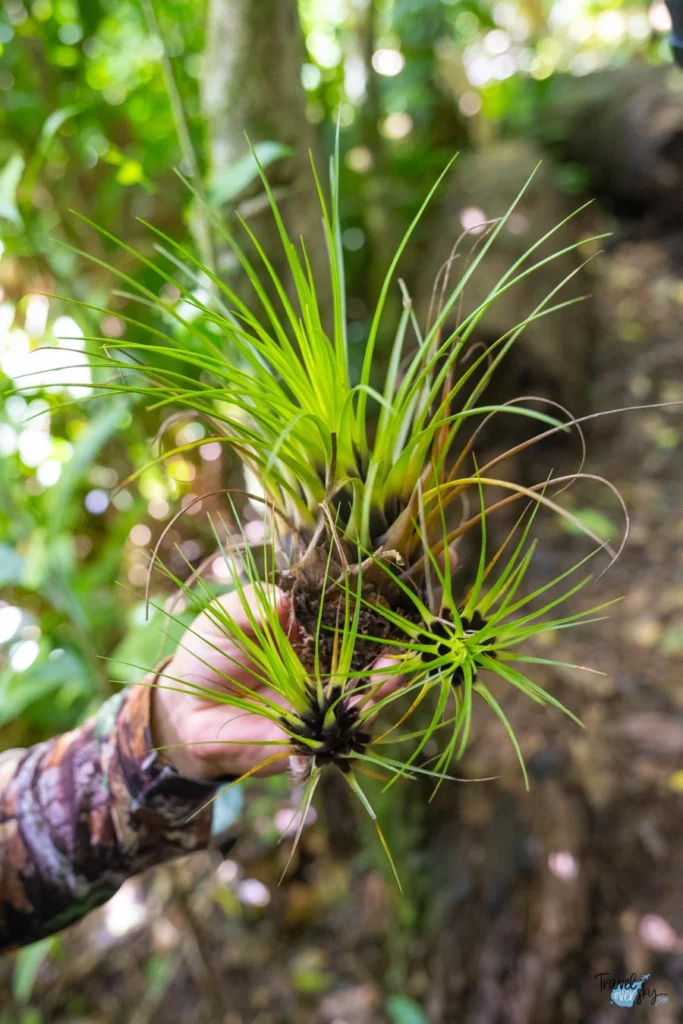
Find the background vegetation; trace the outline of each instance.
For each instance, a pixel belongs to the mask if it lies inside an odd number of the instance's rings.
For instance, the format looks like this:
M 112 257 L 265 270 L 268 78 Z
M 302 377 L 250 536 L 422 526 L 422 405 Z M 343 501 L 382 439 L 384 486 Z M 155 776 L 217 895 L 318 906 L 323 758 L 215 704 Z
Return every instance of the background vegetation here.
M 104 262 L 156 289 L 152 275 L 88 226 L 87 219 L 153 256 L 147 220 L 240 284 L 213 222 L 242 213 L 268 243 L 270 227 L 243 131 L 255 142 L 291 225 L 310 239 L 315 260 L 324 259 L 307 171 L 307 149 L 325 165 L 339 116 L 343 157 L 342 201 L 350 331 L 360 362 L 374 300 L 390 255 L 435 177 L 456 149 L 462 154 L 442 204 L 424 222 L 400 269 L 424 312 L 437 271 L 460 231 L 504 210 L 540 154 L 545 163 L 517 233 L 532 239 L 593 193 L 601 205 L 579 221 L 573 241 L 608 226 L 616 231 L 612 250 L 591 267 L 592 306 L 531 337 L 502 388 L 505 399 L 526 387 L 572 403 L 577 412 L 681 397 L 679 339 L 683 73 L 670 68 L 665 4 L 606 0 L 341 0 L 156 0 L 6 0 L 0 19 L 0 574 L 0 749 L 29 744 L 80 722 L 115 688 L 109 658 L 152 665 L 158 657 L 158 629 L 145 623 L 142 596 L 150 545 L 179 507 L 231 480 L 231 458 L 213 444 L 125 482 L 149 456 L 162 419 L 136 399 L 90 400 L 85 385 L 98 375 L 86 337 L 135 335 L 125 316 L 152 323 L 158 313 L 132 299 Z M 116 907 L 9 963 L 0 974 L 0 1020 L 358 1022 L 609 1020 L 608 1000 L 592 977 L 597 970 L 656 972 L 670 1004 L 656 1008 L 658 1021 L 675 1019 L 677 987 L 683 982 L 683 905 L 672 878 L 683 736 L 675 681 L 683 644 L 683 601 L 678 583 L 680 465 L 675 417 L 654 413 L 593 431 L 597 468 L 615 475 L 635 513 L 634 552 L 611 586 L 630 595 L 619 624 L 592 634 L 574 660 L 597 662 L 612 681 L 589 692 L 569 677 L 548 684 L 587 718 L 592 739 L 563 739 L 564 724 L 536 714 L 518 721 L 536 776 L 535 791 L 523 806 L 496 731 L 479 733 L 470 764 L 504 780 L 484 797 L 444 796 L 436 811 L 422 812 L 409 802 L 388 809 L 409 880 L 406 899 L 398 903 L 350 811 L 335 790 L 305 844 L 294 880 L 278 892 L 278 819 L 289 799 L 284 782 L 247 789 L 246 835 L 235 861 L 212 854 L 132 886 Z M 194 504 L 165 540 L 164 558 L 176 573 L 213 555 L 206 501 Z M 637 839 L 622 844 L 623 887 L 608 878 L 615 854 L 604 833 L 629 794 L 636 803 Z M 550 522 L 545 536 L 547 562 L 563 554 L 562 526 Z M 163 444 L 201 438 L 200 424 L 172 425 Z M 579 492 L 574 508 L 611 530 L 610 508 L 586 511 Z M 27 371 L 36 386 L 24 397 L 7 395 Z M 216 588 L 225 584 L 226 566 L 217 556 L 210 572 Z M 184 304 L 173 288 L 161 292 L 170 310 Z M 262 963 L 272 964 L 272 983 L 256 980 Z

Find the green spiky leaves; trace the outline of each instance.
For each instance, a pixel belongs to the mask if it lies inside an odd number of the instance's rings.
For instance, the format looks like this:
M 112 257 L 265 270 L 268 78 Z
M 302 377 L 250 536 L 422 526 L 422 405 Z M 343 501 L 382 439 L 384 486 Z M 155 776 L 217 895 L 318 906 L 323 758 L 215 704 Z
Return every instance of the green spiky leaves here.
M 193 587 L 166 573 L 198 608 L 203 607 L 234 652 L 233 661 L 254 666 L 251 686 L 227 671 L 221 687 L 206 688 L 167 678 L 164 684 L 263 718 L 282 729 L 287 749 L 267 756 L 261 766 L 290 756 L 304 785 L 302 807 L 304 817 L 324 768 L 337 767 L 374 821 L 377 817 L 358 779 L 363 773 L 381 777 L 387 785 L 419 776 L 430 777 L 438 788 L 467 747 L 475 704 L 486 704 L 504 725 L 524 769 L 520 747 L 501 703 L 489 687 L 494 677 L 538 703 L 567 709 L 525 674 L 526 665 L 545 660 L 522 652 L 539 634 L 592 619 L 602 609 L 557 616 L 555 609 L 589 581 L 560 587 L 586 560 L 528 594 L 523 587 L 534 551 L 528 536 L 535 513 L 543 506 L 593 539 L 596 553 L 608 545 L 560 504 L 547 478 L 527 487 L 496 471 L 502 462 L 552 434 L 567 430 L 578 422 L 555 402 L 531 397 L 498 405 L 482 403 L 483 390 L 528 323 L 567 306 L 558 294 L 567 277 L 504 334 L 485 346 L 477 343 L 477 330 L 496 299 L 579 244 L 545 255 L 538 253 L 565 224 L 550 231 L 509 267 L 481 304 L 465 314 L 466 288 L 517 204 L 492 223 L 472 247 L 459 280 L 442 290 L 430 323 L 420 326 L 402 281 L 403 309 L 397 325 L 386 324 L 387 300 L 400 259 L 420 218 L 449 168 L 439 177 L 399 245 L 380 290 L 358 379 L 353 377 L 346 333 L 345 292 L 339 209 L 339 140 L 330 179 L 331 202 L 313 167 L 329 258 L 330 308 L 323 308 L 304 242 L 291 238 L 264 173 L 261 178 L 288 269 L 284 281 L 248 223 L 238 218 L 237 233 L 216 223 L 251 293 L 220 277 L 175 240 L 147 224 L 158 244 L 154 261 L 104 232 L 99 232 L 180 298 L 170 302 L 132 275 L 112 267 L 130 304 L 116 314 L 127 328 L 121 340 L 93 338 L 94 393 L 141 395 L 166 423 L 197 415 L 209 425 L 208 437 L 161 452 L 157 464 L 217 440 L 236 455 L 244 469 L 246 490 L 232 492 L 265 509 L 265 566 L 257 566 L 231 500 L 231 524 L 222 522 L 215 541 L 230 566 L 247 630 L 218 603 L 198 573 Z M 481 432 L 496 417 L 523 417 L 541 432 L 480 464 Z M 529 505 L 496 553 L 489 555 L 488 526 L 492 514 Z M 455 572 L 453 546 L 475 528 L 480 534 L 479 552 L 462 576 Z M 273 594 L 286 591 L 297 633 L 281 624 Z M 153 326 L 131 315 L 135 300 L 159 313 Z M 553 489 L 581 479 L 607 483 L 584 472 L 580 470 L 552 481 Z M 387 360 L 379 367 L 378 340 L 393 335 Z M 399 665 L 377 667 L 380 656 L 391 655 Z M 430 743 L 430 768 L 423 760 Z
M 376 387 L 376 345 L 380 332 L 387 335 L 384 312 L 397 267 L 416 225 L 448 170 L 448 166 L 435 183 L 402 240 L 388 270 L 375 308 L 359 381 L 352 380 L 346 329 L 337 154 L 331 174 L 331 205 L 314 168 L 329 258 L 331 309 L 321 309 L 315 279 L 303 241 L 290 238 L 265 175 L 260 172 L 289 272 L 289 281 L 282 281 L 249 224 L 238 218 L 245 245 L 222 224 L 218 225 L 253 293 L 250 302 L 169 236 L 147 224 L 157 242 L 158 259 L 152 260 L 92 224 L 94 229 L 180 296 L 178 304 L 165 301 L 131 275 L 112 268 L 130 299 L 158 309 L 161 324 L 154 328 L 127 314 L 118 314 L 129 328 L 121 340 L 90 338 L 99 351 L 93 364 L 113 373 L 94 385 L 98 391 L 143 395 L 152 409 L 173 409 L 204 417 L 211 429 L 203 444 L 217 441 L 232 449 L 254 476 L 290 531 L 306 546 L 319 521 L 321 504 L 326 501 L 345 543 L 371 549 L 416 547 L 403 528 L 413 517 L 418 486 L 435 477 L 439 486 L 445 482 L 458 436 L 469 424 L 493 414 L 523 417 L 556 427 L 559 422 L 533 404 L 477 405 L 484 387 L 527 323 L 564 307 L 554 299 L 562 284 L 499 339 L 473 357 L 468 356 L 473 333 L 496 299 L 568 250 L 534 261 L 535 254 L 563 225 L 548 233 L 515 262 L 482 304 L 454 324 L 448 321 L 465 297 L 465 288 L 517 204 L 493 225 L 469 260 L 465 272 L 444 297 L 430 326 L 422 332 L 404 287 L 404 310 L 396 330 L 383 387 Z M 162 454 L 160 462 L 196 447 L 194 442 Z
M 564 580 L 569 580 L 602 550 L 602 545 L 563 573 L 526 594 L 523 585 L 532 562 L 535 544 L 528 539 L 539 504 L 528 516 L 525 512 L 497 551 L 488 558 L 486 520 L 482 518 L 480 554 L 475 580 L 467 592 L 457 592 L 451 573 L 432 556 L 431 569 L 435 577 L 431 609 L 411 587 L 404 587 L 404 596 L 412 607 L 409 615 L 383 608 L 379 612 L 406 635 L 401 641 L 385 641 L 404 653 L 404 670 L 421 688 L 408 713 L 412 714 L 430 691 L 434 695 L 432 717 L 413 738 L 418 741 L 414 752 L 406 758 L 406 767 L 413 763 L 437 731 L 451 730 L 434 767 L 435 776 L 447 771 L 452 759 L 463 755 L 470 735 L 474 697 L 478 695 L 496 714 L 511 739 L 528 786 L 522 752 L 508 718 L 482 676 L 497 677 L 537 703 L 556 707 L 581 726 L 580 720 L 557 699 L 527 676 L 519 667 L 538 662 L 548 666 L 565 664 L 524 654 L 524 646 L 545 633 L 593 621 L 614 602 L 607 602 L 576 613 L 556 616 L 554 611 L 588 585 L 592 578 L 589 574 L 563 589 Z M 526 518 L 526 522 L 514 549 L 503 559 Z M 383 563 L 381 571 L 391 575 L 399 586 L 401 579 Z

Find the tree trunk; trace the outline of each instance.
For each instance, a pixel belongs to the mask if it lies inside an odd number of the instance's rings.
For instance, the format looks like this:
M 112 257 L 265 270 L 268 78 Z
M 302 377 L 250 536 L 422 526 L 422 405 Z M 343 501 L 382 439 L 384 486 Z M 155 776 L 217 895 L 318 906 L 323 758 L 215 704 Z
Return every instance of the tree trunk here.
M 268 141 L 291 147 L 292 155 L 274 162 L 268 171 L 286 226 L 295 242 L 302 236 L 315 270 L 324 272 L 326 259 L 319 207 L 309 161 L 309 151 L 315 152 L 316 142 L 313 128 L 306 115 L 306 97 L 299 77 L 304 53 L 295 0 L 209 0 L 205 68 L 202 86 L 202 105 L 208 127 L 209 183 L 216 183 L 250 152 L 246 136 L 253 145 Z M 243 194 L 239 213 L 246 217 L 278 271 L 287 280 L 286 268 L 277 230 L 260 185 L 253 183 Z M 325 180 L 324 170 L 318 161 L 319 174 Z

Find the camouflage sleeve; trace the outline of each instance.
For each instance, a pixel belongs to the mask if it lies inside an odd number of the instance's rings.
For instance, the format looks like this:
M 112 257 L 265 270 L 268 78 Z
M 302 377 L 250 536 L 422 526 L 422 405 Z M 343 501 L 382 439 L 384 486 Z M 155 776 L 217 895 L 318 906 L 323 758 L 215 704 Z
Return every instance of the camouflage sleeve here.
M 215 786 L 183 778 L 151 749 L 150 720 L 151 686 L 136 685 L 112 697 L 95 716 L 77 729 L 26 750 L 13 750 L 0 755 L 0 950 L 29 943 L 68 925 L 111 897 L 127 877 L 161 861 L 207 846 L 211 829 L 211 812 L 208 808 L 188 822 L 188 818 L 215 793 Z

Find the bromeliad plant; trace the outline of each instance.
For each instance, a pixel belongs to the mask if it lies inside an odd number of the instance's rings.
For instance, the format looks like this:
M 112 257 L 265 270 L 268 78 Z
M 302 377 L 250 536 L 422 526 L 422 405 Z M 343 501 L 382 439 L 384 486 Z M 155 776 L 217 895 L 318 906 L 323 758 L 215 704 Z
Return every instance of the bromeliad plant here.
M 212 590 L 199 575 L 194 589 L 162 564 L 161 569 L 194 607 L 205 614 L 236 651 L 235 667 L 248 663 L 256 686 L 247 686 L 229 671 L 222 673 L 222 685 L 218 690 L 164 673 L 161 686 L 224 704 L 240 713 L 260 715 L 279 727 L 289 743 L 260 741 L 279 748 L 226 788 L 277 761 L 288 757 L 294 781 L 304 783 L 292 856 L 324 768 L 335 766 L 369 813 L 400 887 L 400 882 L 376 814 L 357 776 L 366 775 L 385 781 L 387 789 L 401 778 L 431 777 L 435 794 L 443 780 L 464 781 L 448 773 L 452 760 L 464 753 L 470 729 L 474 693 L 480 695 L 497 714 L 511 738 L 528 785 L 521 749 L 504 712 L 477 672 L 489 669 L 539 703 L 555 705 L 580 725 L 580 719 L 516 667 L 527 663 L 562 664 L 517 653 L 515 647 L 540 633 L 592 621 L 612 602 L 576 614 L 538 621 L 589 582 L 590 575 L 532 611 L 530 606 L 588 562 L 600 548 L 561 575 L 520 599 L 518 594 L 533 556 L 534 543 L 526 543 L 537 507 L 527 518 L 521 537 L 493 583 L 484 586 L 524 520 L 523 515 L 493 557 L 487 560 L 484 526 L 477 575 L 471 589 L 459 600 L 453 590 L 451 574 L 434 559 L 432 566 L 440 588 L 437 614 L 387 564 L 379 563 L 407 598 L 408 613 L 379 605 L 379 615 L 392 627 L 393 637 L 367 635 L 360 630 L 364 609 L 376 617 L 378 609 L 364 594 L 362 564 L 353 578 L 331 579 L 330 568 L 334 541 L 330 544 L 309 658 L 281 618 L 276 604 L 280 560 L 271 519 L 270 543 L 264 546 L 260 570 L 243 534 L 235 541 L 224 521 L 215 533 L 217 547 L 230 569 L 247 625 L 239 624 L 221 603 L 211 601 Z M 354 671 L 359 645 L 375 643 L 399 659 L 381 669 L 374 663 Z M 431 693 L 437 694 L 428 722 L 415 732 L 399 731 Z M 447 737 L 432 769 L 416 762 L 430 739 L 443 731 Z M 327 668 L 325 605 L 331 600 L 337 612 Z M 386 747 L 413 742 L 413 751 L 399 759 L 387 753 Z M 212 642 L 203 636 L 207 660 L 193 652 L 214 674 L 217 668 L 209 661 Z M 383 717 L 394 721 L 378 733 L 376 725 Z M 389 678 L 399 670 L 405 675 L 401 686 Z M 251 602 L 245 587 L 251 585 Z
M 148 336 L 146 341 L 90 339 L 102 347 L 94 363 L 115 372 L 94 386 L 98 391 L 142 395 L 152 408 L 205 418 L 210 436 L 163 452 L 160 463 L 216 440 L 236 452 L 252 483 L 248 498 L 264 503 L 272 539 L 269 580 L 288 592 L 299 626 L 299 639 L 292 643 L 277 623 L 268 589 L 243 539 L 239 559 L 226 539 L 238 590 L 246 577 L 256 585 L 264 626 L 253 620 L 254 639 L 247 638 L 224 614 L 219 625 L 254 660 L 268 685 L 280 694 L 285 707 L 268 705 L 259 694 L 223 693 L 215 699 L 279 718 L 306 783 L 304 804 L 310 802 L 322 767 L 337 765 L 370 811 L 355 770 L 380 771 L 391 783 L 423 771 L 441 781 L 467 742 L 475 693 L 495 711 L 518 746 L 504 713 L 479 675 L 491 671 L 538 702 L 559 703 L 519 671 L 517 646 L 545 629 L 574 624 L 586 616 L 566 617 L 544 626 L 539 618 L 558 603 L 554 598 L 538 611 L 527 607 L 548 588 L 516 600 L 532 555 L 525 547 L 532 515 L 522 533 L 523 537 L 493 583 L 489 581 L 512 538 L 487 562 L 486 522 L 493 511 L 521 500 L 550 508 L 605 545 L 550 496 L 548 480 L 528 488 L 495 475 L 500 462 L 539 439 L 574 425 L 539 411 L 537 399 L 490 406 L 480 402 L 483 390 L 527 324 L 569 305 L 556 297 L 564 281 L 507 333 L 484 348 L 474 345 L 475 332 L 490 305 L 501 295 L 572 247 L 535 260 L 535 254 L 563 225 L 547 233 L 510 267 L 482 304 L 463 317 L 460 312 L 467 284 L 517 205 L 481 235 L 457 283 L 448 291 L 445 282 L 433 321 L 422 332 L 402 282 L 403 304 L 383 382 L 377 383 L 377 345 L 398 263 L 420 218 L 448 169 L 440 176 L 405 235 L 388 270 L 371 323 L 359 380 L 353 380 L 347 340 L 337 155 L 332 164 L 330 204 L 314 169 L 329 258 L 331 309 L 321 309 L 306 246 L 290 238 L 264 173 L 260 172 L 290 272 L 283 282 L 247 222 L 239 220 L 255 256 L 250 258 L 232 234 L 221 228 L 253 292 L 253 305 L 175 241 L 150 225 L 165 263 L 153 261 L 101 231 L 178 293 L 192 310 L 188 317 L 130 276 L 113 269 L 140 300 L 159 309 L 171 329 L 153 328 L 118 312 L 116 316 Z M 479 467 L 473 450 L 483 425 L 498 414 L 523 416 L 543 424 L 542 433 Z M 481 530 L 481 549 L 473 585 L 463 592 L 453 571 L 454 544 L 476 526 Z M 372 668 L 377 657 L 388 652 L 399 658 L 404 684 L 383 695 Z M 435 705 L 426 725 L 411 735 L 399 728 L 431 696 Z M 436 731 L 448 738 L 432 769 L 416 763 Z M 416 742 L 403 761 L 379 753 L 381 742 Z M 374 726 L 379 714 L 394 720 L 381 736 Z M 553 486 L 589 476 L 580 472 L 553 482 Z
M 433 770 L 439 787 L 453 758 L 463 755 L 470 732 L 473 697 L 477 693 L 493 709 L 507 731 L 517 754 L 527 788 L 528 779 L 520 747 L 505 713 L 478 673 L 488 669 L 538 703 L 554 705 L 581 726 L 580 719 L 519 669 L 518 665 L 541 664 L 595 670 L 518 653 L 516 647 L 546 632 L 599 620 L 598 614 L 615 602 L 610 601 L 581 612 L 552 619 L 544 617 L 588 584 L 593 577 L 587 574 L 568 590 L 534 608 L 534 604 L 585 565 L 603 548 L 598 547 L 575 565 L 523 597 L 518 596 L 533 557 L 535 542 L 528 542 L 530 530 L 539 505 L 528 515 L 527 509 L 494 555 L 487 559 L 486 517 L 482 515 L 481 547 L 476 576 L 471 587 L 463 594 L 455 592 L 452 574 L 431 555 L 431 567 L 438 585 L 438 598 L 425 601 L 408 586 L 404 591 L 414 615 L 407 615 L 384 608 L 382 613 L 402 635 L 401 640 L 387 639 L 384 643 L 402 652 L 418 693 L 401 719 L 384 733 L 384 740 L 408 718 L 431 691 L 436 693 L 435 709 L 427 726 L 410 738 L 419 741 L 388 786 L 412 767 L 435 731 L 450 727 L 450 733 Z M 516 545 L 492 583 L 488 580 L 526 518 L 527 522 Z M 446 719 L 448 704 L 455 704 L 455 715 Z M 398 585 L 402 585 L 399 575 L 384 566 Z
M 294 850 L 323 769 L 334 764 L 370 814 L 393 868 L 391 857 L 374 810 L 358 780 L 359 773 L 390 781 L 404 773 L 406 765 L 382 752 L 390 737 L 374 735 L 375 720 L 396 702 L 424 687 L 421 675 L 397 688 L 387 677 L 397 671 L 393 665 L 382 670 L 376 665 L 354 672 L 363 603 L 362 573 L 357 575 L 353 590 L 345 580 L 342 604 L 336 603 L 338 619 L 334 634 L 329 672 L 322 665 L 325 593 L 321 598 L 313 640 L 312 666 L 307 663 L 287 624 L 283 625 L 277 607 L 278 554 L 274 542 L 264 548 L 264 564 L 259 569 L 243 534 L 241 543 L 225 542 L 216 530 L 216 544 L 232 572 L 235 588 L 247 625 L 239 624 L 220 602 L 211 602 L 212 592 L 200 575 L 195 589 L 172 574 L 166 566 L 160 567 L 197 611 L 201 610 L 238 653 L 233 662 L 237 668 L 248 662 L 255 685 L 248 687 L 229 671 L 221 673 L 223 686 L 215 689 L 174 677 L 165 669 L 160 686 L 214 700 L 240 713 L 257 714 L 278 726 L 286 739 L 262 743 L 279 748 L 243 776 L 228 784 L 228 788 L 280 759 L 289 758 L 293 778 L 304 785 Z M 411 767 L 410 778 L 419 774 L 439 780 L 453 777 L 421 766 Z M 213 644 L 203 636 L 207 659 Z M 332 583 L 327 565 L 324 581 Z M 229 533 L 222 518 L 223 534 Z M 210 663 L 195 652 L 200 662 Z M 179 621 L 168 609 L 164 613 Z

